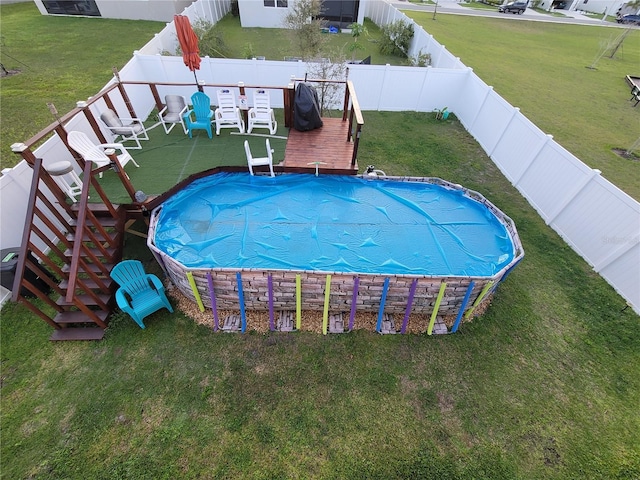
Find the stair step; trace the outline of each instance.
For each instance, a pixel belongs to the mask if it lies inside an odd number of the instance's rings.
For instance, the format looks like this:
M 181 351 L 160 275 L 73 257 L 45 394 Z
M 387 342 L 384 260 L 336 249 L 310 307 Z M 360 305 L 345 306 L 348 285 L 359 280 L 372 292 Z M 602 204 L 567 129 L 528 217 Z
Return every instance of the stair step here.
M 88 279 L 81 279 L 85 287 L 91 289 L 98 289 L 100 288 L 96 282 L 92 279 L 86 278 Z M 111 289 L 111 287 L 116 283 L 110 277 L 108 278 L 104 277 L 104 282 L 107 288 Z M 59 287 L 65 291 L 68 287 L 69 283 L 67 279 L 64 279 L 59 283 Z
M 54 321 L 59 324 L 79 324 L 96 325 L 94 321 L 85 314 L 84 312 L 75 310 L 77 311 L 72 311 L 60 312 L 55 316 Z M 106 320 L 110 312 L 100 310 L 96 310 L 94 313 L 100 320 L 106 323 Z
M 111 243 L 116 243 L 119 233 L 113 231 L 113 236 L 106 237 L 102 233 L 94 232 L 95 240 L 100 243 L 110 242 Z M 94 240 L 85 232 L 82 239 L 83 242 L 93 242 Z M 68 241 L 75 241 L 75 233 L 69 233 L 66 237 Z
M 104 330 L 97 327 L 83 327 L 79 328 L 65 328 L 54 331 L 50 338 L 50 341 L 89 341 L 102 340 L 104 336 Z
M 91 263 L 87 263 L 87 269 L 84 270 L 86 271 L 90 271 L 96 273 L 101 273 L 102 271 L 97 264 Z M 113 269 L 114 265 L 113 263 L 103 263 L 102 265 L 104 266 L 106 271 L 110 272 Z M 65 264 L 61 269 L 64 273 L 68 273 L 70 269 L 70 264 Z
M 88 295 L 79 295 L 75 297 L 79 302 L 86 306 L 90 307 L 96 305 L 93 298 Z M 74 302 L 67 302 L 64 296 L 60 296 L 56 302 L 57 305 L 64 307 L 69 307 L 74 305 Z M 108 304 L 113 296 L 106 294 L 97 294 L 98 297 L 103 303 Z
M 108 217 L 99 217 L 99 223 L 102 227 L 107 228 L 113 228 L 117 226 L 120 221 L 118 218 Z M 70 225 L 75 227 L 77 225 L 77 221 L 73 218 L 69 223 Z M 93 226 L 93 224 L 89 224 L 88 226 Z
M 94 215 L 99 217 L 102 216 L 106 216 L 111 217 L 111 214 L 106 204 L 100 203 L 87 203 L 90 210 Z M 72 205 L 71 209 L 77 212 L 79 209 L 79 203 Z M 118 211 L 120 210 L 121 206 L 117 204 L 113 204 L 113 207 Z
M 113 258 L 117 250 L 113 247 L 110 247 L 105 249 L 107 253 L 107 255 L 111 258 Z M 95 256 L 99 257 L 103 257 L 102 252 L 98 249 L 94 247 L 89 248 L 90 253 L 91 251 Z M 72 256 L 73 252 L 71 249 L 67 249 L 64 253 L 65 257 L 69 258 Z

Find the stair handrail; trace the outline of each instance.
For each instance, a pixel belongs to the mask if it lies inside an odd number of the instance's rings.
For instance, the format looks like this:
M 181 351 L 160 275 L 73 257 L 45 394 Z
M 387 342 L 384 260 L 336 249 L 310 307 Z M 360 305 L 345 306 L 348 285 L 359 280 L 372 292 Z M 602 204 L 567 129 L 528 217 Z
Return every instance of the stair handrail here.
M 78 274 L 83 263 L 82 257 L 83 239 L 85 232 L 89 234 L 96 244 L 100 244 L 96 240 L 95 235 L 87 227 L 87 219 L 93 215 L 89 208 L 89 190 L 92 185 L 102 200 L 109 210 L 112 217 L 116 218 L 118 214 L 115 208 L 96 179 L 95 175 L 109 169 L 113 169 L 118 175 L 130 197 L 135 201 L 135 191 L 128 177 L 124 171 L 115 153 L 109 152 L 107 154 L 111 160 L 110 164 L 93 170 L 93 162 L 86 162 L 83 171 L 83 177 L 90 180 L 83 182 L 82 189 L 80 196 L 72 254 L 69 272 L 69 278 L 67 292 L 65 297 L 67 302 L 73 302 L 77 285 L 79 281 Z M 99 246 L 105 254 L 104 247 Z M 97 280 L 96 276 L 93 280 Z
M 84 167 L 83 178 L 90 180 L 83 182 L 76 221 L 76 228 L 74 236 L 72 254 L 69 272 L 67 292 L 65 297 L 67 302 L 73 302 L 78 281 L 78 274 L 83 263 L 81 256 L 83 244 L 83 239 L 87 224 L 87 217 L 90 216 L 89 207 L 89 193 L 91 185 L 94 181 L 94 175 L 102 170 L 101 169 L 93 170 L 93 162 L 86 162 Z M 115 217 L 117 214 L 115 209 L 107 198 L 103 198 L 112 215 Z

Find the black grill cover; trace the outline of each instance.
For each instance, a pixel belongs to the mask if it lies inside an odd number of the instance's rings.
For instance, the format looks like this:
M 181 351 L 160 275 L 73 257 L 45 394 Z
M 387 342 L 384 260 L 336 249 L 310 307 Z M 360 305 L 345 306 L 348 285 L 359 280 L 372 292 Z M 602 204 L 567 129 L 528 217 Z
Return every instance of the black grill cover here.
M 294 128 L 299 131 L 307 131 L 322 127 L 323 123 L 321 118 L 317 93 L 314 87 L 304 83 L 299 83 L 296 88 L 294 103 Z

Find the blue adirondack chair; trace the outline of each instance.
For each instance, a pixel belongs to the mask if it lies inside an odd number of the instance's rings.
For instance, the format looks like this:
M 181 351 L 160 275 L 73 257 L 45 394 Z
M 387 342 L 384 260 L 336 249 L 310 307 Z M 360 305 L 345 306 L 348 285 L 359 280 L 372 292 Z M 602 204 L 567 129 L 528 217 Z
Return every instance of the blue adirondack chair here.
M 205 94 L 201 92 L 196 92 L 191 97 L 192 106 L 183 116 L 188 133 L 190 138 L 192 138 L 192 131 L 198 129 L 206 130 L 209 138 L 212 138 L 212 129 L 211 124 L 213 113 L 211 109 L 210 98 Z
M 146 328 L 142 319 L 162 308 L 166 308 L 172 313 L 173 309 L 166 296 L 163 284 L 157 276 L 146 273 L 141 262 L 136 260 L 125 260 L 116 265 L 109 275 L 121 286 L 116 292 L 116 300 L 119 308 L 131 316 L 142 329 Z

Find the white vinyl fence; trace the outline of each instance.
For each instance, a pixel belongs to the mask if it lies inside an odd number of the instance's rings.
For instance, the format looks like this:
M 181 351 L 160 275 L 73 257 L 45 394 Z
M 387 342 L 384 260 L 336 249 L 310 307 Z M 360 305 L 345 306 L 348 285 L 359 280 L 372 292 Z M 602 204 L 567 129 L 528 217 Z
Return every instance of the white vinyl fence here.
M 553 229 L 626 299 L 636 312 L 640 313 L 640 204 L 567 151 L 484 83 L 473 71 L 451 55 L 430 36 L 416 26 L 412 51 L 427 50 L 434 61 L 430 67 L 405 67 L 370 65 L 349 65 L 349 79 L 353 81 L 361 108 L 365 110 L 428 112 L 446 107 L 455 114 L 505 175 Z M 306 63 L 204 58 L 197 79 L 213 84 L 238 84 L 280 87 L 288 84 L 292 76 L 302 78 L 307 71 Z M 171 24 L 133 57 L 120 73 L 122 80 L 153 82 L 193 82 L 193 74 L 184 65 L 181 58 L 159 55 L 160 51 L 176 49 L 170 45 Z M 18 195 L 27 195 L 27 190 L 19 191 L 16 186 L 26 184 L 31 170 L 22 164 L 0 178 L 0 190 L 3 205 L 0 244 L 6 247 L 20 245 L 24 213 L 19 209 L 6 210 L 7 200 L 19 202 Z M 156 105 L 148 88 L 127 86 L 127 91 L 139 116 L 148 115 Z M 366 2 L 368 10 L 367 16 L 380 24 L 402 18 L 402 14 L 384 2 Z M 66 158 L 59 148 L 47 144 L 57 141 L 55 136 L 35 153 L 46 162 Z M 167 93 L 180 93 L 189 96 L 194 87 L 175 88 L 159 87 L 161 98 Z M 211 1 L 200 0 L 191 6 L 199 13 L 211 11 Z M 91 131 L 83 115 L 76 117 L 73 128 Z M 276 107 L 282 107 L 282 95 L 271 95 Z M 91 106 L 99 116 L 100 104 Z M 508 205 L 502 207 L 508 214 Z M 366 135 L 366 123 L 362 134 Z

